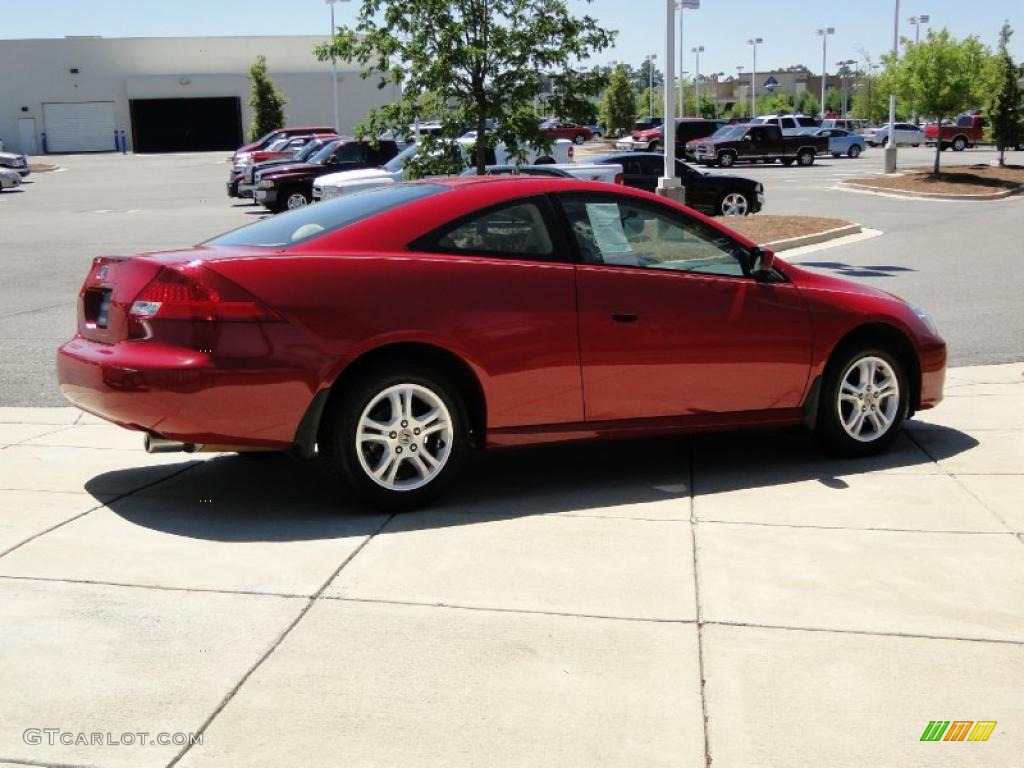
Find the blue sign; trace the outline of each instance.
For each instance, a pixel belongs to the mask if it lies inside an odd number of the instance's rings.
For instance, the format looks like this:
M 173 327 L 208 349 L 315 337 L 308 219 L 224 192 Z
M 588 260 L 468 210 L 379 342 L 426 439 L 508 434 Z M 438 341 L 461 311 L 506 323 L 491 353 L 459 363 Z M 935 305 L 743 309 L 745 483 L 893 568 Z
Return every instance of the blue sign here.
M 780 85 L 777 79 L 773 76 L 769 76 L 764 83 L 764 87 L 770 90 L 776 89 Z

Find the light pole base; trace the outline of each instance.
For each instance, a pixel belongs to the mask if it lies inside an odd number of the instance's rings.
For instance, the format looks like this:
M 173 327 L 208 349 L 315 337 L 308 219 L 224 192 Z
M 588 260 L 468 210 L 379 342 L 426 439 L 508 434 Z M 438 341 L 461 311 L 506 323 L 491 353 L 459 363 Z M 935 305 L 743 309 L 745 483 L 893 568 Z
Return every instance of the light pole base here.
M 682 204 L 686 203 L 685 187 L 681 185 L 681 180 L 677 178 L 660 177 L 655 193 Z
M 894 145 L 885 146 L 884 153 L 884 169 L 885 173 L 890 174 L 896 172 L 897 162 L 897 147 Z

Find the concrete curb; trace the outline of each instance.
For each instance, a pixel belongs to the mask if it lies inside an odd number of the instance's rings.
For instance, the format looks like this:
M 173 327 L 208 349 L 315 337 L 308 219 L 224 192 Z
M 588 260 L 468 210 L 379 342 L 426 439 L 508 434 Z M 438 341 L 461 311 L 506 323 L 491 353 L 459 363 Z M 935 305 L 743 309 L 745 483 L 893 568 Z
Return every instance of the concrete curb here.
M 862 229 L 860 224 L 855 223 L 823 231 L 761 244 L 762 246 L 775 252 L 779 252 L 824 242 L 860 233 Z
M 859 191 L 865 191 L 878 194 L 925 200 L 958 200 L 987 201 L 1004 199 L 1024 192 L 1024 185 L 994 193 L 972 194 L 913 192 L 896 189 L 879 187 L 868 184 L 857 183 L 850 181 L 841 181 L 836 185 L 840 188 L 849 187 Z

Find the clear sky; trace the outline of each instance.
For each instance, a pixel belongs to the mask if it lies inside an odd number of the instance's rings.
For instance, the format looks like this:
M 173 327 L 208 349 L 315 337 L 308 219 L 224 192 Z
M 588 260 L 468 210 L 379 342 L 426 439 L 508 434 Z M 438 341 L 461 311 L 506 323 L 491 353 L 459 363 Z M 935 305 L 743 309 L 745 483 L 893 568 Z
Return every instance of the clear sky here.
M 741 64 L 749 71 L 752 50 L 745 40 L 762 36 L 764 43 L 758 46 L 758 71 L 804 63 L 815 72 L 820 71 L 822 58 L 821 38 L 816 35 L 817 28 L 832 26 L 837 30 L 828 40 L 827 64 L 831 72 L 840 59 L 861 59 L 864 50 L 875 58 L 892 44 L 894 0 L 702 0 L 700 11 L 687 11 L 684 22 L 685 70 L 694 70 L 693 45 L 704 45 L 700 68 L 702 73 L 720 72 L 733 75 Z M 0 38 L 62 37 L 66 35 L 143 36 L 316 34 L 329 32 L 329 10 L 322 0 L 59 0 L 0 0 Z M 913 28 L 906 22 L 911 15 L 930 14 L 932 27 L 946 26 L 958 37 L 974 34 L 993 47 L 1002 21 L 1007 18 L 1016 30 L 1011 49 L 1018 63 L 1024 56 L 1024 0 L 902 0 L 900 10 L 901 34 L 913 36 Z M 620 30 L 615 49 L 597 56 L 594 61 L 602 64 L 613 59 L 638 65 L 647 53 L 657 53 L 659 69 L 663 69 L 664 0 L 569 0 L 576 12 L 593 14 L 605 27 Z M 339 24 L 353 21 L 358 0 L 335 6 Z

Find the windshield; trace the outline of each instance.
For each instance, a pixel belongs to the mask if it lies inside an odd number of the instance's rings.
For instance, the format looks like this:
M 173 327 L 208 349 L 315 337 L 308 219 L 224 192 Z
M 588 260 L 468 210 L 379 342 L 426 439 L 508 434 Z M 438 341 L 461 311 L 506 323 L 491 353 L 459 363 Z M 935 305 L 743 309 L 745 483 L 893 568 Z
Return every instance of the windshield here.
M 715 138 L 723 137 L 728 135 L 734 130 L 734 126 L 730 126 L 726 125 L 718 128 L 710 137 Z
M 319 140 L 313 140 L 301 149 L 296 155 L 295 159 L 301 161 L 307 161 L 321 150 L 325 146 L 323 142 Z
M 441 185 L 425 183 L 388 185 L 350 194 L 274 216 L 214 238 L 203 244 L 217 246 L 245 246 L 271 248 L 280 248 L 308 241 L 392 209 L 447 190 Z
M 324 164 L 326 160 L 330 157 L 332 153 L 337 147 L 340 142 L 338 141 L 334 141 L 321 146 L 317 152 L 309 160 L 309 162 L 315 164 Z
M 285 147 L 289 140 L 290 139 L 284 138 L 280 138 L 275 140 L 267 147 L 267 151 L 278 151 Z
M 406 148 L 401 152 L 385 164 L 382 168 L 390 173 L 396 173 L 402 170 L 408 160 L 416 152 L 416 145 L 412 144 Z
M 742 125 L 737 125 L 735 126 L 726 126 L 715 134 L 715 138 L 733 139 L 742 137 L 746 132 L 748 126 Z

